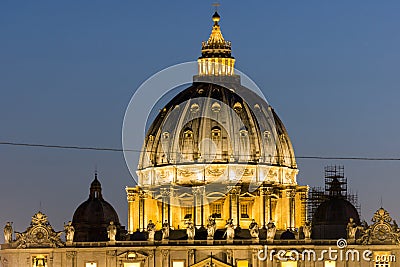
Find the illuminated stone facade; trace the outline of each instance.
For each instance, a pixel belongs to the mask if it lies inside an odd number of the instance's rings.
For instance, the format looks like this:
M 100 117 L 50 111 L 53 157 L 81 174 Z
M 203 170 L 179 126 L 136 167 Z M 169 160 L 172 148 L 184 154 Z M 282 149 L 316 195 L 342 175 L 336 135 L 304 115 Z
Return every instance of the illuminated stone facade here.
M 131 241 L 81 242 L 65 243 L 59 240 L 58 235 L 49 224 L 45 215 L 39 212 L 33 216 L 32 225 L 23 233 L 17 234 L 11 243 L 1 245 L 0 258 L 0 266 L 5 267 L 136 267 L 207 267 L 211 266 L 220 267 L 265 267 L 269 266 L 278 267 L 357 267 L 361 266 L 382 267 L 388 267 L 399 266 L 396 262 L 400 255 L 399 235 L 400 230 L 392 219 L 387 211 L 381 208 L 375 213 L 370 226 L 357 227 L 357 239 L 347 238 L 339 241 L 335 240 L 309 240 L 299 237 L 294 240 L 275 240 L 271 243 L 264 240 L 236 240 L 230 243 L 224 240 L 202 240 L 196 241 L 178 240 L 166 242 L 160 241 Z M 34 222 L 37 217 L 45 218 L 40 223 Z M 51 236 L 57 236 L 53 241 Z

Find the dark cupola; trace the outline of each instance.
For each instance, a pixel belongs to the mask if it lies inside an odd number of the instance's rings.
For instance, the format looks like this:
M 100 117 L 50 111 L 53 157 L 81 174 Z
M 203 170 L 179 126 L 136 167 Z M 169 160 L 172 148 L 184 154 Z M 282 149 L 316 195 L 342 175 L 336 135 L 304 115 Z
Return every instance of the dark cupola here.
M 326 188 L 326 200 L 320 204 L 313 215 L 312 239 L 334 239 L 347 238 L 347 226 L 351 217 L 358 226 L 360 224 L 360 220 L 358 212 L 354 205 L 349 200 L 349 196 L 347 192 L 347 180 L 342 172 L 342 167 L 330 166 L 325 169 L 326 175 L 326 180 L 325 184 Z
M 101 183 L 99 181 L 97 177 L 97 173 L 95 173 L 95 178 L 91 184 L 89 198 L 77 208 L 73 216 L 72 224 L 75 229 L 74 242 L 89 242 L 106 241 L 108 240 L 107 229 L 111 221 L 117 226 L 117 240 L 120 240 L 125 231 L 124 227 L 121 226 L 119 220 L 118 215 L 113 207 L 108 202 L 103 199 Z

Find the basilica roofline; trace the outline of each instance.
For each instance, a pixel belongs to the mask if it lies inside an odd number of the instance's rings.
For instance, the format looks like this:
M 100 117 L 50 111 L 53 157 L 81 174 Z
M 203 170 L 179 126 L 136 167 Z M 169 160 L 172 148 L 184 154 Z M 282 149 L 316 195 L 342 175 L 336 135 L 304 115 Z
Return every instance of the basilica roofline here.
M 303 239 L 287 240 L 274 240 L 271 242 L 264 240 L 255 241 L 250 239 L 234 239 L 233 242 L 225 240 L 215 240 L 211 241 L 205 240 L 196 240 L 192 241 L 184 240 L 172 240 L 168 241 L 156 240 L 151 242 L 143 240 L 144 241 L 116 241 L 113 243 L 107 242 L 74 242 L 67 246 L 57 248 L 57 252 L 69 251 L 73 248 L 79 248 L 83 250 L 87 249 L 89 252 L 91 248 L 97 248 L 106 250 L 110 248 L 114 249 L 138 248 L 142 248 L 145 250 L 151 250 L 160 247 L 170 248 L 179 250 L 183 245 L 188 248 L 193 248 L 212 245 L 216 250 L 220 246 L 225 249 L 227 245 L 240 249 L 248 249 L 250 244 L 253 248 L 257 248 L 257 245 L 261 247 L 267 244 L 269 249 L 279 248 L 286 249 L 292 249 L 301 248 L 305 249 L 310 248 L 324 249 L 325 247 L 332 246 L 336 247 L 338 239 L 329 240 L 325 239 L 314 239 L 310 242 Z M 375 251 L 388 250 L 399 249 L 399 244 L 373 244 L 365 245 L 357 243 L 350 245 L 354 248 L 359 247 L 367 247 L 371 250 Z M 55 250 L 51 247 L 34 247 L 30 248 L 24 248 L 23 251 L 27 253 L 41 251 L 48 249 Z M 0 250 L 3 251 L 12 250 L 16 249 L 12 244 L 0 244 Z

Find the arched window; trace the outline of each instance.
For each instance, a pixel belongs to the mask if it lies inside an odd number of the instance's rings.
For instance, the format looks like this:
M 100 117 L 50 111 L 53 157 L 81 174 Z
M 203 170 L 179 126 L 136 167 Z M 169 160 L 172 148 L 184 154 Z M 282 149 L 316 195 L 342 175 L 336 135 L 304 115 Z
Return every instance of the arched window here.
M 213 140 L 220 139 L 221 137 L 221 128 L 217 126 L 214 126 L 211 131 L 211 135 Z
M 240 112 L 242 109 L 242 104 L 238 102 L 236 102 L 233 107 L 236 112 Z
M 192 129 L 188 128 L 186 128 L 184 132 L 184 137 L 185 139 L 189 139 L 193 138 L 193 133 Z
M 244 127 L 240 128 L 239 132 L 241 137 L 245 137 L 249 134 L 248 133 L 247 127 L 243 126 Z
M 169 132 L 163 132 L 162 136 L 164 140 L 165 139 L 169 139 Z

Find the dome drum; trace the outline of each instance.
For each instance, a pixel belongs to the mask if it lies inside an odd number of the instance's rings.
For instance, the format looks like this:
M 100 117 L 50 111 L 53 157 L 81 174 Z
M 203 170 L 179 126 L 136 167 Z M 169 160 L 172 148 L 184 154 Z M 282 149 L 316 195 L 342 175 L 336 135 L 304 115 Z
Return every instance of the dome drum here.
M 137 172 L 139 180 L 139 185 L 148 187 L 160 185 L 196 185 L 213 183 L 217 182 L 229 184 L 233 182 L 248 183 L 273 183 L 290 185 L 291 184 L 296 184 L 296 176 L 299 170 L 286 167 L 281 167 L 264 164 L 255 164 L 251 165 L 228 163 L 230 164 L 201 164 L 173 165 L 169 165 L 153 168 L 147 168 Z

